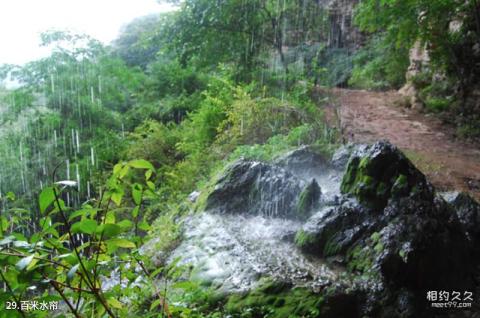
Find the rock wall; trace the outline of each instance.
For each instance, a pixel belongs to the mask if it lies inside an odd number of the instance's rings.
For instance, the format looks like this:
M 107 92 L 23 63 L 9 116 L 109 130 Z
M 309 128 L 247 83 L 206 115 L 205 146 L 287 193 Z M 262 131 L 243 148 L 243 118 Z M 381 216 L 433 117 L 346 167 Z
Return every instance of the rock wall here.
M 334 48 L 345 48 L 355 50 L 359 48 L 364 44 L 366 37 L 354 26 L 353 22 L 354 8 L 358 1 L 359 0 L 319 0 L 319 5 L 323 6 L 330 12 L 329 17 L 330 30 L 328 38 L 328 46 Z
M 411 49 L 409 57 L 410 61 L 410 64 L 407 70 L 406 77 L 406 83 L 399 91 L 400 94 L 404 96 L 408 99 L 408 104 L 414 109 L 419 109 L 423 108 L 423 104 L 420 100 L 418 96 L 418 92 L 413 83 L 413 78 L 418 75 L 429 65 L 430 59 L 428 51 L 426 45 L 422 45 L 420 41 L 417 41 Z

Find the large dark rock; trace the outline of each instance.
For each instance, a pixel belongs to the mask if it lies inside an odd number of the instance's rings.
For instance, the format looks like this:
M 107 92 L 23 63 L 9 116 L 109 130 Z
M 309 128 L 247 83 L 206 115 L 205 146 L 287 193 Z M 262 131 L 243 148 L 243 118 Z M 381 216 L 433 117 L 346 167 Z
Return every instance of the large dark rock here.
M 303 146 L 281 156 L 275 160 L 275 164 L 286 169 L 295 173 L 302 176 L 312 176 L 320 174 L 331 166 L 329 161 L 323 156 L 316 151 L 310 146 Z
M 451 193 L 445 193 L 443 196 L 448 203 L 452 206 L 456 213 L 469 239 L 478 251 L 480 248 L 480 204 L 467 194 L 462 192 L 453 192 Z
M 472 202 L 465 198 L 457 198 L 456 203 L 457 212 L 462 220 L 463 226 L 449 204 L 435 194 L 432 187 L 425 178 L 399 150 L 387 142 L 380 142 L 356 152 L 351 155 L 342 184 L 341 189 L 344 194 L 338 205 L 324 208 L 310 218 L 296 236 L 296 243 L 305 252 L 323 257 L 335 256 L 337 260 L 342 260 L 350 272 L 358 277 L 367 275 L 371 280 L 380 282 L 384 288 L 381 296 L 393 304 L 399 302 L 402 295 L 398 291 L 402 290 L 415 296 L 411 299 L 422 300 L 408 306 L 414 306 L 417 313 L 428 308 L 425 298 L 427 290 L 472 290 L 474 269 L 471 254 L 472 250 L 465 234 L 465 227 L 468 233 L 477 233 L 478 210 Z
M 344 176 L 341 185 L 341 189 L 342 193 L 354 195 L 361 203 L 377 209 L 382 209 L 387 205 L 387 201 L 391 198 L 396 198 L 408 196 L 414 196 L 422 200 L 432 201 L 433 197 L 433 190 L 430 184 L 426 180 L 425 176 L 408 160 L 408 158 L 394 146 L 387 142 L 381 141 L 367 148 L 354 152 L 351 156 Z
M 208 196 L 205 209 L 221 213 L 236 213 L 262 215 L 276 217 L 305 218 L 309 216 L 312 209 L 316 207 L 321 191 L 314 179 L 308 184 L 291 173 L 279 166 L 255 161 L 239 160 L 228 167 L 226 171 L 219 179 L 214 189 Z

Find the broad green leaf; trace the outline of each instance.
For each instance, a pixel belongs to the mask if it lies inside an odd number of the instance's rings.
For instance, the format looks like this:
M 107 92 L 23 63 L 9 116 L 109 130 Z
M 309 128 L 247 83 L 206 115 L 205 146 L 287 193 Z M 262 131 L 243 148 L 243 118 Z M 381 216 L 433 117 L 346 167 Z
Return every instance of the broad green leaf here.
M 123 189 L 119 188 L 118 188 L 113 192 L 111 194 L 111 200 L 118 206 L 120 206 L 124 193 Z
M 130 166 L 126 165 L 127 166 L 124 166 L 121 170 L 119 174 L 119 178 L 121 179 L 125 177 L 128 173 L 130 170 Z
M 108 224 L 114 224 L 116 219 L 115 216 L 115 212 L 113 211 L 108 211 L 105 217 L 105 223 Z
M 133 223 L 129 220 L 122 220 L 122 221 L 117 223 L 117 225 L 123 229 L 123 230 L 127 230 L 131 228 L 133 225 Z
M 152 176 L 153 172 L 152 170 L 147 170 L 145 173 L 145 178 L 147 181 L 150 180 L 151 176 Z
M 116 224 L 111 224 L 107 223 L 107 224 L 100 225 L 97 229 L 96 233 L 101 234 L 103 231 L 103 236 L 104 238 L 108 238 L 116 236 L 124 231 L 124 229 L 118 225 Z
M 132 217 L 135 218 L 138 216 L 139 212 L 139 206 L 137 206 L 133 208 L 132 213 Z
M 78 233 L 93 234 L 95 231 L 97 227 L 97 222 L 93 220 L 87 219 L 73 224 L 71 228 L 73 233 Z
M 39 196 L 39 203 L 40 211 L 41 213 L 45 213 L 46 209 L 55 201 L 55 195 L 54 190 L 52 187 L 48 187 L 43 189 Z
M 116 247 L 125 248 L 135 248 L 136 246 L 134 243 L 126 239 L 118 238 L 114 238 L 107 241 L 105 242 L 108 244 Z
M 155 191 L 155 184 L 152 182 L 151 181 L 147 181 L 147 185 L 149 188 L 149 189 L 153 191 L 154 189 Z
M 114 298 L 109 298 L 107 301 L 108 304 L 112 307 L 118 309 L 120 309 L 124 306 L 123 305 L 121 302 Z
M 137 160 L 133 160 L 127 163 L 132 167 L 138 169 L 148 169 L 153 171 L 154 169 L 153 165 L 149 162 L 143 159 L 139 159 Z
M 120 172 L 123 167 L 123 163 L 118 163 L 114 166 L 113 170 L 113 174 L 116 175 Z
M 151 226 L 145 221 L 143 221 L 139 223 L 138 226 L 139 229 L 145 231 L 149 231 L 151 228 Z
M 140 184 L 136 183 L 133 185 L 132 186 L 132 196 L 134 201 L 136 205 L 140 205 L 142 200 L 142 187 Z
M 25 257 L 19 260 L 15 265 L 17 269 L 21 271 L 25 269 L 33 260 L 34 259 L 34 255 L 32 253 L 32 255 Z

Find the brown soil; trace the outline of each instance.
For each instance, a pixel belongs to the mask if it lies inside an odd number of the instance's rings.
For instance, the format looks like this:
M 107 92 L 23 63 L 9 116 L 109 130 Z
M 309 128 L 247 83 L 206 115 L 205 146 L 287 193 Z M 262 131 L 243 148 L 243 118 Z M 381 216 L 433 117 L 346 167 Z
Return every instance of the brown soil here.
M 444 124 L 437 116 L 426 114 L 400 106 L 401 96 L 396 92 L 374 92 L 358 90 L 334 89 L 335 102 L 327 108 L 326 115 L 327 119 L 332 125 L 339 126 L 345 141 L 365 143 L 371 143 L 381 139 L 388 140 L 399 147 L 429 179 L 441 191 L 461 190 L 468 192 L 478 200 L 480 200 L 480 146 L 455 138 L 454 129 L 448 125 Z

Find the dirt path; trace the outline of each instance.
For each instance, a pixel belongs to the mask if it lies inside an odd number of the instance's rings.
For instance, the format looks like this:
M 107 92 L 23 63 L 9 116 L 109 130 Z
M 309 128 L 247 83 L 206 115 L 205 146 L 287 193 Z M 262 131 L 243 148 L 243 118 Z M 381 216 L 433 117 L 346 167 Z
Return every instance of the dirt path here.
M 404 151 L 407 155 L 429 178 L 438 189 L 443 191 L 458 190 L 467 191 L 480 201 L 480 147 L 455 138 L 453 128 L 446 126 L 435 116 L 422 114 L 396 105 L 400 97 L 397 92 L 373 92 L 358 90 L 335 89 L 334 93 L 337 101 L 333 110 L 333 114 L 339 119 L 343 137 L 349 141 L 370 143 L 382 139 L 388 140 Z M 327 117 L 332 117 L 332 108 L 327 113 Z

